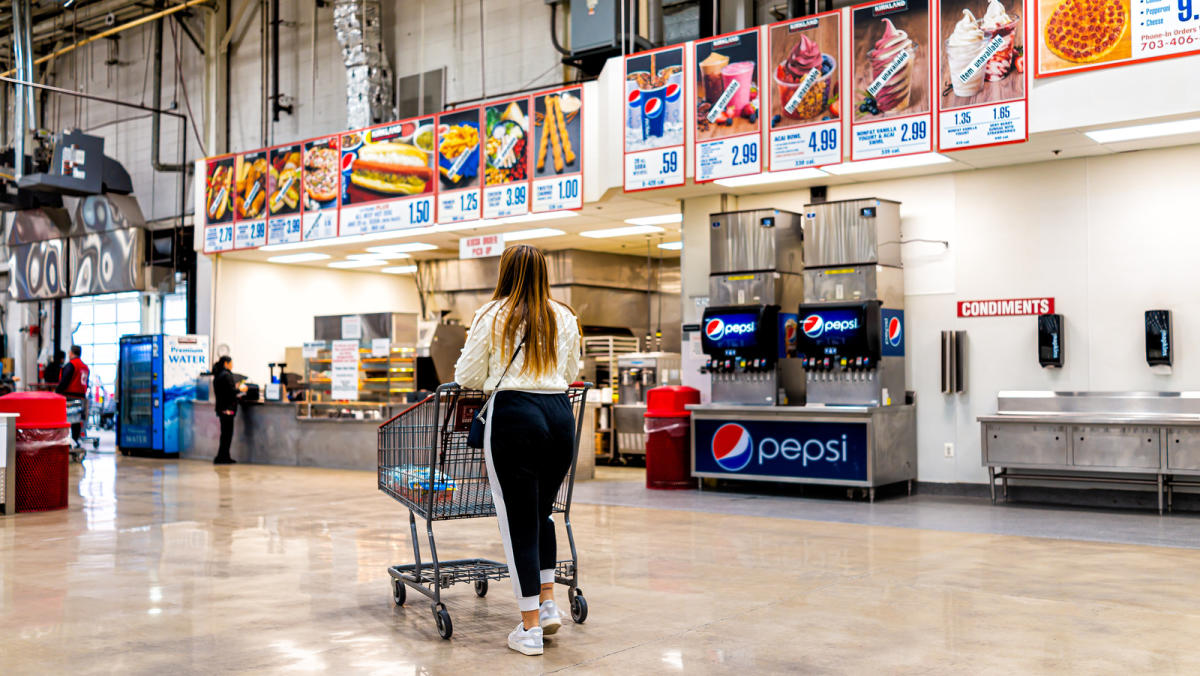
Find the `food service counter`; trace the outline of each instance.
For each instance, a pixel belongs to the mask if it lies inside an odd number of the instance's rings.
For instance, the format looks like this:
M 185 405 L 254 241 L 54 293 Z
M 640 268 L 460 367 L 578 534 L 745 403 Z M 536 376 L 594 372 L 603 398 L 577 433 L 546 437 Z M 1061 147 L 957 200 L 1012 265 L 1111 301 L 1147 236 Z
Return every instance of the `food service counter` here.
M 313 418 L 297 417 L 297 404 L 276 402 L 242 404 L 236 418 L 231 454 L 236 461 L 261 464 L 298 466 L 377 471 L 378 429 L 383 420 L 362 420 L 350 418 Z M 183 401 L 179 403 L 180 427 L 180 457 L 209 461 L 216 456 L 220 431 L 219 421 L 211 401 Z M 584 433 L 580 440 L 576 479 L 581 480 L 593 479 L 595 466 L 593 435 Z
M 909 489 L 917 474 L 917 453 L 915 403 L 882 407 L 832 406 L 773 407 L 746 405 L 703 404 L 686 407 L 691 411 L 692 475 L 696 477 L 831 485 L 864 488 L 873 502 L 876 487 L 907 481 Z

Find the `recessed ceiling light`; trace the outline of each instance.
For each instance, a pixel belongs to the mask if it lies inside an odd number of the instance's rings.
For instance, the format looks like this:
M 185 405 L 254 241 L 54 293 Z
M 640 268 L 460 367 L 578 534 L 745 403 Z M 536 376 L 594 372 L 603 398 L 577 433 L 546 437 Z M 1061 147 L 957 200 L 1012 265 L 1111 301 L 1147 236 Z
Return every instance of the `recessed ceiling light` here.
M 381 269 L 381 272 L 392 274 L 414 274 L 417 270 L 417 266 L 413 265 L 408 266 L 400 266 L 386 267 Z
M 950 158 L 934 153 L 923 153 L 909 156 L 893 157 L 832 165 L 822 168 L 826 173 L 838 175 L 845 175 L 933 165 L 952 162 Z
M 1182 120 L 1091 131 L 1085 132 L 1086 136 L 1099 143 L 1112 143 L 1147 138 L 1200 132 L 1200 118 Z
M 591 238 L 605 238 L 627 236 L 631 236 L 664 232 L 663 228 L 652 225 L 636 225 L 632 226 L 584 231 L 579 233 L 580 235 Z
M 412 234 L 407 230 L 391 231 L 365 234 L 342 237 L 321 239 L 281 244 L 271 244 L 259 248 L 263 251 L 273 251 L 315 248 L 327 246 L 338 246 L 397 238 Z
M 571 211 L 560 211 L 558 212 L 553 212 L 533 213 L 496 219 L 497 223 L 512 224 L 516 224 L 521 223 L 577 217 L 578 213 Z
M 328 254 L 312 252 L 307 253 L 301 253 L 276 256 L 267 259 L 269 263 L 295 263 L 316 261 L 331 258 Z
M 378 266 L 386 264 L 386 261 L 377 258 L 368 260 L 348 260 L 336 261 L 328 264 L 328 267 L 335 268 L 358 268 Z
M 829 174 L 819 169 L 808 168 L 794 170 L 775 172 L 716 180 L 714 183 L 727 187 L 740 187 L 812 179 L 828 178 Z
M 395 253 L 406 253 L 435 250 L 439 248 L 437 245 L 421 242 L 397 243 L 396 244 L 372 246 L 367 248 L 367 252 L 374 253 L 388 254 Z
M 503 233 L 504 241 L 507 242 L 544 238 L 558 236 L 566 234 L 564 231 L 552 228 L 536 228 L 533 229 Z
M 345 257 L 351 260 L 362 260 L 385 261 L 411 258 L 411 254 L 400 252 L 390 252 L 386 253 L 370 253 L 350 254 Z
M 682 250 L 682 241 L 676 241 L 674 242 L 664 242 L 659 244 L 658 246 L 660 249 L 671 250 Z
M 675 213 L 660 215 L 625 219 L 625 222 L 632 225 L 657 225 L 681 223 L 683 218 L 682 213 Z

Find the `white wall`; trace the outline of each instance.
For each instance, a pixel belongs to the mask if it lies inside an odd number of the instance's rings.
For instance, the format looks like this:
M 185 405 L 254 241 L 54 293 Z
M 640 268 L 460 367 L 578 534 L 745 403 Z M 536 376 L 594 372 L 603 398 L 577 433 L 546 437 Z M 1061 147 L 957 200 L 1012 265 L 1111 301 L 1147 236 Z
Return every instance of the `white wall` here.
M 337 270 L 243 261 L 221 258 L 214 267 L 214 280 L 217 300 L 214 307 L 212 348 L 226 343 L 235 362 L 236 370 L 257 382 L 268 382 L 268 363 L 283 361 L 285 349 L 313 339 L 313 320 L 315 316 L 379 312 L 419 312 L 419 302 L 412 276 Z
M 1189 207 L 1200 159 L 1200 145 L 828 188 L 830 201 L 873 196 L 900 201 L 904 238 L 948 239 L 951 247 L 916 243 L 904 246 L 909 384 L 918 397 L 919 479 L 937 482 L 985 482 L 980 459 L 978 415 L 994 413 L 996 392 L 1011 389 L 1179 391 L 1197 388 L 1200 383 L 1200 353 L 1191 348 L 1200 332 L 1200 265 L 1200 216 Z M 1066 321 L 1064 369 L 1040 369 L 1036 356 L 1036 325 L 1034 317 L 957 319 L 955 300 L 1052 296 Z M 1144 360 L 1143 311 L 1155 308 L 1172 308 L 1177 353 L 1173 375 L 1152 375 Z M 965 329 L 968 335 L 967 393 L 949 397 L 939 392 L 940 330 Z M 685 200 L 684 250 L 701 238 L 707 248 L 707 212 L 714 198 Z M 740 197 L 732 208 L 774 207 L 798 211 L 808 200 L 807 190 Z M 690 273 L 693 261 L 684 256 L 684 297 L 706 294 L 704 275 Z M 943 458 L 943 443 L 955 443 L 955 458 Z

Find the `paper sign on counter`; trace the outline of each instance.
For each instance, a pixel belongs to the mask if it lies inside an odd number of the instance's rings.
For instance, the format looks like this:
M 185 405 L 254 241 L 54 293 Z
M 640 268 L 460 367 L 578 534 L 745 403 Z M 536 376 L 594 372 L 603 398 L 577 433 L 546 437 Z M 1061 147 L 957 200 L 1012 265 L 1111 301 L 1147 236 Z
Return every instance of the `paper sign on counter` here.
M 359 351 L 359 344 L 357 340 L 337 340 L 332 342 L 331 381 L 331 398 L 335 400 L 358 400 Z
M 362 336 L 361 323 L 361 319 L 359 315 L 346 315 L 341 318 L 341 335 L 343 339 L 347 339 L 360 340 Z
M 385 358 L 389 356 L 390 352 L 390 342 L 388 338 L 373 338 L 371 344 L 371 356 L 377 358 Z
M 324 341 L 305 341 L 302 346 L 302 357 L 305 359 L 317 359 L 320 351 L 327 348 L 327 343 Z

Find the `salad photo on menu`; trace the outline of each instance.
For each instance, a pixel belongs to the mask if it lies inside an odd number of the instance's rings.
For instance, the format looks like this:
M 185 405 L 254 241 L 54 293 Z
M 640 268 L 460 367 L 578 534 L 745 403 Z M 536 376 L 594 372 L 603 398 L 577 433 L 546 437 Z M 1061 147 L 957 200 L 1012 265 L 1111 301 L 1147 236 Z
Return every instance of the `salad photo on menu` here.
M 939 25 L 941 38 L 940 93 L 942 110 L 1024 98 L 1026 65 L 1021 4 L 1012 0 L 943 0 L 940 9 Z
M 927 113 L 931 111 L 929 85 L 931 72 L 928 0 L 896 0 L 857 7 L 853 11 L 853 44 L 854 54 L 853 93 L 853 118 L 860 122 Z
M 520 99 L 485 108 L 485 152 L 486 162 L 484 183 L 486 187 L 525 180 L 528 178 L 528 99 Z

